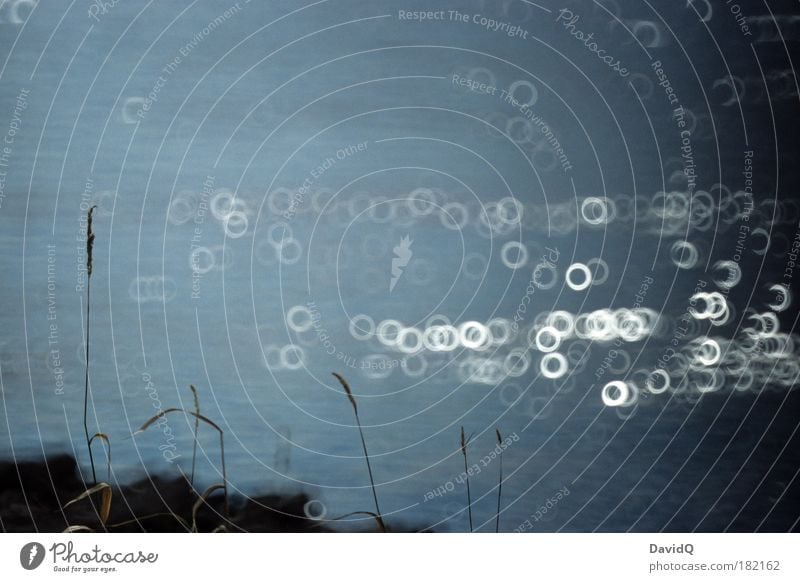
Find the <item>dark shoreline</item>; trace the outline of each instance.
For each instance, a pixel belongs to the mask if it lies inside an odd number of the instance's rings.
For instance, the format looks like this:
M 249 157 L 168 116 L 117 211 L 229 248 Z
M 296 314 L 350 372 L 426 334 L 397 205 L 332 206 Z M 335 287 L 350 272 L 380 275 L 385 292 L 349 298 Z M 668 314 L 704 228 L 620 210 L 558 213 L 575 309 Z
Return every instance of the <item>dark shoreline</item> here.
M 230 519 L 226 518 L 223 491 L 213 492 L 205 502 L 195 506 L 201 495 L 183 478 L 167 479 L 155 476 L 139 480 L 131 484 L 112 488 L 110 511 L 104 525 L 101 520 L 101 491 L 67 506 L 90 487 L 80 478 L 76 461 L 71 455 L 52 455 L 43 460 L 0 461 L 0 532 L 63 532 L 71 527 L 76 531 L 113 532 L 190 532 L 194 523 L 197 532 L 227 531 L 232 532 L 326 532 L 335 531 L 322 522 L 307 518 L 303 508 L 310 499 L 306 494 L 271 494 L 250 498 L 230 495 Z

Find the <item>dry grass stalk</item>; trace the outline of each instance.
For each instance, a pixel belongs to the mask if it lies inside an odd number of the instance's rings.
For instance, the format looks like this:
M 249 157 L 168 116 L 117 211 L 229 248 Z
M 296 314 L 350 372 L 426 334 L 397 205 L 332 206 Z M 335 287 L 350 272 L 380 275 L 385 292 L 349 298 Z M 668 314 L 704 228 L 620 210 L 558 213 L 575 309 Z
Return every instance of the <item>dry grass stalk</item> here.
M 358 412 L 356 401 L 346 380 L 339 374 L 334 372 L 333 374 L 342 386 L 353 408 L 357 423 L 368 470 L 376 511 L 376 520 L 381 531 L 385 532 L 386 528 L 382 518 L 382 514 L 380 510 L 370 460 Z
M 87 222 L 86 259 L 87 281 L 86 316 L 85 345 L 85 381 L 83 422 L 92 473 L 92 482 L 97 484 L 96 474 L 87 421 L 88 415 L 89 385 L 89 359 L 90 337 L 90 312 L 91 302 L 90 298 L 91 282 L 91 277 L 93 269 L 93 246 L 95 237 L 92 226 L 93 220 L 93 213 L 97 206 L 93 206 L 88 210 Z
M 107 480 L 110 481 L 111 479 L 111 468 L 112 464 L 111 455 L 111 446 L 109 438 L 106 434 L 102 433 L 96 433 L 89 439 L 89 443 L 90 451 L 93 442 L 95 438 L 100 439 L 104 441 L 106 445 L 107 469 Z
M 340 383 L 344 389 L 349 400 L 354 410 L 356 416 L 358 416 L 357 404 L 347 381 L 339 374 L 334 372 L 333 374 L 337 379 Z
M 172 412 L 179 412 L 193 416 L 197 419 L 204 422 L 215 429 L 219 433 L 220 443 L 221 464 L 225 502 L 225 507 L 226 517 L 230 517 L 229 501 L 228 494 L 228 484 L 225 461 L 224 442 L 224 432 L 217 424 L 208 418 L 201 414 L 175 407 L 163 410 L 146 421 L 134 434 L 135 435 L 143 432 L 149 427 L 161 418 Z
M 499 533 L 499 526 L 501 502 L 502 489 L 503 477 L 503 463 L 502 440 L 501 434 L 496 427 L 496 434 L 498 443 L 501 447 L 501 451 L 499 455 L 499 472 L 498 495 L 496 518 L 496 533 Z
M 91 278 L 93 267 L 93 247 L 95 236 L 93 230 L 93 212 L 98 206 L 94 205 L 88 210 L 87 223 L 87 261 L 86 259 L 87 276 Z
M 470 485 L 467 462 L 467 446 L 469 439 L 465 439 L 465 435 L 463 426 L 461 426 L 460 435 L 461 450 L 464 460 L 466 482 L 468 502 L 468 511 L 470 531 L 471 533 L 473 530 L 473 524 L 471 506 L 471 496 Z
M 112 498 L 113 495 L 111 486 L 107 483 L 101 482 L 87 490 L 77 497 L 66 503 L 63 508 L 65 508 L 78 502 L 84 499 L 91 498 L 91 496 L 100 491 L 102 492 L 99 516 L 101 524 L 105 525 L 110 513 Z
M 197 513 L 202 505 L 206 504 L 210 495 L 214 492 L 221 489 L 226 490 L 226 486 L 223 484 L 214 484 L 207 488 L 195 502 L 192 508 L 192 524 L 191 531 L 197 532 L 197 525 L 196 521 Z
M 200 420 L 198 415 L 200 414 L 199 399 L 195 386 L 191 384 L 189 386 L 192 391 L 196 415 L 195 420 L 195 424 L 193 438 L 193 446 L 192 465 L 190 483 L 193 487 L 193 482 L 195 473 L 196 459 L 197 445 L 199 425 Z

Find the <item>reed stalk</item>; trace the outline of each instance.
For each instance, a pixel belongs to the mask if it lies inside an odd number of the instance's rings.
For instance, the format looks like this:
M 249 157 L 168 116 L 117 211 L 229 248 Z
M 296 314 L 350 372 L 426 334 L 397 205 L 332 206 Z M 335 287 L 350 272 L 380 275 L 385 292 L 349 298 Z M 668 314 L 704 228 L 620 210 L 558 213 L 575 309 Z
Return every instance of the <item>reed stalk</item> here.
M 173 407 L 161 411 L 146 421 L 134 434 L 134 436 L 143 432 L 157 421 L 168 414 L 175 412 L 179 412 L 186 415 L 190 415 L 210 426 L 219 433 L 220 448 L 221 468 L 223 481 L 222 488 L 224 492 L 224 501 L 226 517 L 230 519 L 230 511 L 228 489 L 228 483 L 225 459 L 224 440 L 224 432 L 219 425 L 205 416 L 195 412 L 185 410 L 181 408 Z
M 376 520 L 381 530 L 385 532 L 386 529 L 379 506 L 370 460 L 363 431 L 358 412 L 357 403 L 347 382 L 340 374 L 334 373 L 333 374 L 342 386 L 353 408 L 358 427 L 362 445 L 367 465 L 376 511 Z
M 91 283 L 91 279 L 93 267 L 93 246 L 95 237 L 92 226 L 93 220 L 93 213 L 97 206 L 93 206 L 88 210 L 87 223 L 86 260 L 87 282 L 85 334 L 85 381 L 83 422 L 85 435 L 91 467 L 93 485 L 97 483 L 95 467 L 88 427 L 88 405 L 90 388 L 89 383 L 90 333 Z
M 473 524 L 471 506 L 471 494 L 467 458 L 467 445 L 469 439 L 465 439 L 465 435 L 463 426 L 461 426 L 460 436 L 461 450 L 464 460 L 466 482 L 468 503 L 468 511 L 470 532 L 473 532 Z
M 498 443 L 501 447 L 501 451 L 499 455 L 499 471 L 498 494 L 496 518 L 496 533 L 499 533 L 500 512 L 501 504 L 502 489 L 503 477 L 503 462 L 502 439 L 499 429 L 496 429 L 496 434 Z
M 197 391 L 194 385 L 190 384 L 189 386 L 192 391 L 195 409 L 195 424 L 193 436 L 193 450 L 190 483 L 193 488 L 193 482 L 195 474 L 197 445 L 200 416 L 200 409 Z

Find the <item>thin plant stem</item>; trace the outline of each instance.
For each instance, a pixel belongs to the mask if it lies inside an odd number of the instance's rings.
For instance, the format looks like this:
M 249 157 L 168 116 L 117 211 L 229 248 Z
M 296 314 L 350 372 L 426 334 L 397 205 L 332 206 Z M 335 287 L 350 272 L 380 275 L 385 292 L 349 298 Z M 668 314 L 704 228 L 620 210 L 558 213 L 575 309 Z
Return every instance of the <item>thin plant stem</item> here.
M 220 441 L 220 447 L 221 465 L 223 482 L 222 486 L 224 493 L 225 512 L 228 519 L 230 518 L 230 509 L 228 495 L 228 483 L 225 459 L 224 440 L 224 432 L 219 425 L 203 415 L 192 411 L 188 411 L 181 408 L 168 408 L 160 412 L 146 421 L 133 435 L 143 432 L 161 418 L 170 413 L 176 412 L 191 415 L 207 424 L 213 428 L 218 432 Z
M 199 400 L 195 386 L 190 384 L 190 388 L 193 394 L 195 410 L 195 424 L 193 437 L 193 450 L 190 483 L 193 487 L 193 482 L 195 474 L 196 458 L 198 434 L 200 418 L 200 413 Z
M 501 435 L 498 428 L 496 430 L 496 434 L 498 443 L 501 447 L 501 451 L 499 455 L 499 473 L 498 492 L 498 496 L 496 518 L 496 533 L 499 533 L 500 512 L 501 504 L 502 489 L 503 477 L 503 461 L 502 440 Z
M 473 532 L 473 524 L 471 506 L 471 495 L 467 461 L 467 451 L 466 453 L 468 439 L 465 439 L 463 425 L 461 428 L 461 449 L 464 460 L 466 482 L 468 502 L 468 511 L 470 532 Z
M 86 322 L 85 363 L 85 379 L 83 423 L 91 467 L 93 485 L 97 483 L 96 473 L 88 427 L 88 411 L 89 389 L 90 331 L 91 284 L 92 266 L 92 256 L 94 237 L 92 226 L 93 213 L 96 206 L 92 206 L 88 211 L 87 228 L 87 256 L 86 260 L 87 276 Z
M 358 414 L 355 414 L 358 426 L 363 449 L 365 456 L 369 474 L 373 496 L 376 508 L 376 512 L 382 523 L 381 512 L 379 505 L 373 475 L 371 468 L 370 460 L 363 432 Z
M 382 518 L 382 514 L 380 510 L 377 495 L 372 469 L 364 435 L 358 412 L 357 403 L 347 382 L 340 374 L 333 373 L 344 389 L 354 411 L 365 457 L 369 475 L 376 511 L 376 521 L 383 532 L 385 532 L 386 528 Z
M 224 442 L 224 437 L 221 429 L 219 433 L 220 438 L 221 462 L 224 488 L 224 502 L 226 518 L 230 519 L 230 510 L 228 488 L 228 481 L 225 461 Z M 201 417 L 198 414 L 197 418 Z

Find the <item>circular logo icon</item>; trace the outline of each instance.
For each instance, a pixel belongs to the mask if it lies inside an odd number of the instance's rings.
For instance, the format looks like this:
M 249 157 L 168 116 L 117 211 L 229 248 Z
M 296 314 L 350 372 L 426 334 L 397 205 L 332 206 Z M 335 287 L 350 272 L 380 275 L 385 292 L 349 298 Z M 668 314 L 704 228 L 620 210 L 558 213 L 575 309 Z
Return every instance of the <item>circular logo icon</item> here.
M 43 545 L 37 542 L 30 542 L 23 546 L 20 552 L 20 562 L 23 568 L 27 570 L 33 570 L 40 566 L 45 557 L 45 549 Z

